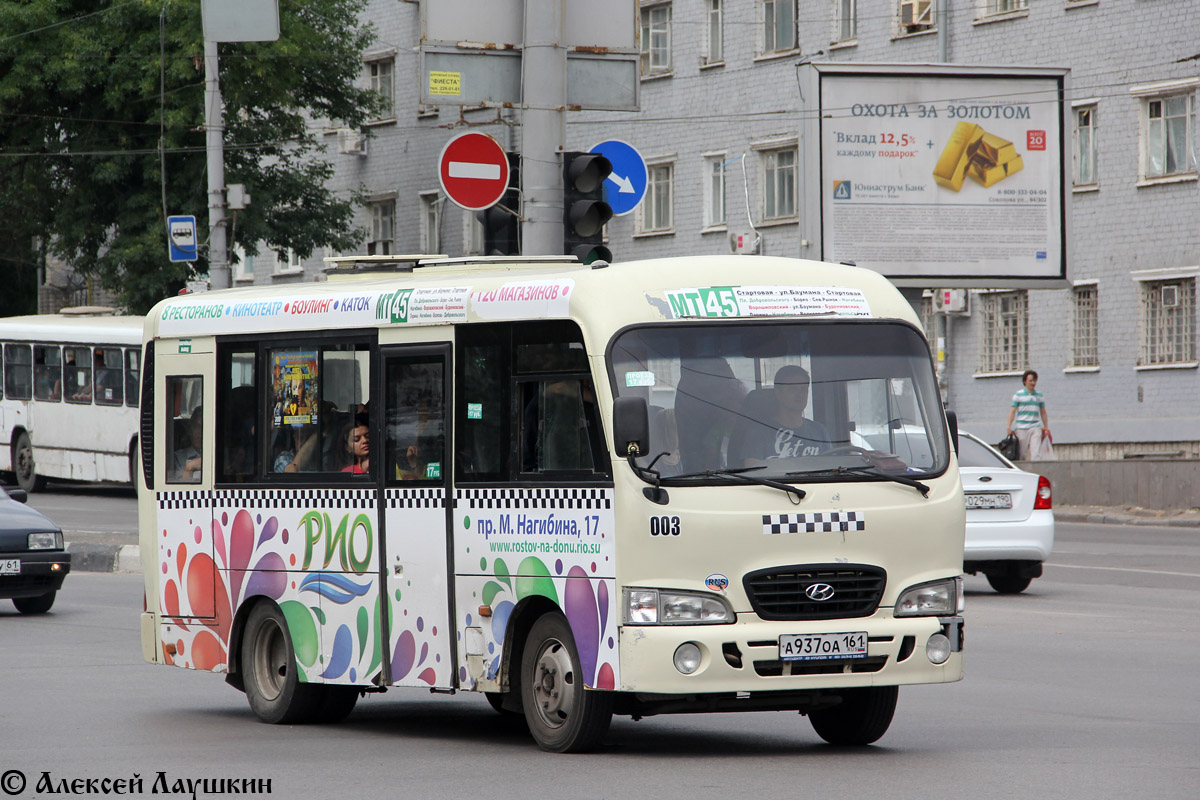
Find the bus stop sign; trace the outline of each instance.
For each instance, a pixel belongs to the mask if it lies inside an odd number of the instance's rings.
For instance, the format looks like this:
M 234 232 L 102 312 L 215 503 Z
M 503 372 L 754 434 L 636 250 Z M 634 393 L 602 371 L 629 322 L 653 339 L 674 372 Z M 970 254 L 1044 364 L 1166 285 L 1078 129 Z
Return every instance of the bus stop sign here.
M 196 220 L 194 216 L 188 215 L 184 216 L 170 216 L 167 221 L 168 233 L 169 257 L 171 262 L 193 262 L 197 260 Z

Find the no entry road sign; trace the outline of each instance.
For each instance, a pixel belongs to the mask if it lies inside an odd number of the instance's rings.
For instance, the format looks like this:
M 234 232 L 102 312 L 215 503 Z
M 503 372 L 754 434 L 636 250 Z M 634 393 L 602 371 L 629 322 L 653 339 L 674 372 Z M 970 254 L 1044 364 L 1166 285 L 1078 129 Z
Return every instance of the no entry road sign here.
M 508 187 L 509 177 L 509 166 L 507 156 L 502 146 L 490 136 L 476 132 L 465 132 L 451 139 L 444 147 L 439 157 L 439 179 L 443 190 L 450 201 L 467 210 L 481 210 L 491 207 L 501 199 Z

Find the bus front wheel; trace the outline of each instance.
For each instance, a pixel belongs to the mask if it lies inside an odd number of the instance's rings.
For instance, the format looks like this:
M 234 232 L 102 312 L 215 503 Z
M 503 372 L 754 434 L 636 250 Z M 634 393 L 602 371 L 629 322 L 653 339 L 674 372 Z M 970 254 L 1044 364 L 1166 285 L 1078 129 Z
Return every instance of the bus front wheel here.
M 45 485 L 45 478 L 37 474 L 31 442 L 27 432 L 21 432 L 16 441 L 13 454 L 13 463 L 15 476 L 19 487 L 29 493 L 41 491 Z
M 303 722 L 313 718 L 318 710 L 318 699 L 311 686 L 300 682 L 293 647 L 283 613 L 273 603 L 262 602 L 252 610 L 246 623 L 242 649 L 242 668 L 245 691 L 251 709 L 260 720 L 271 724 Z
M 818 735 L 829 744 L 847 746 L 862 746 L 875 742 L 885 734 L 893 718 L 898 698 L 898 687 L 894 686 L 843 689 L 841 703 L 828 709 L 811 712 L 809 716 L 811 724 Z
M 539 747 L 549 752 L 583 752 L 596 746 L 606 734 L 612 717 L 613 697 L 611 692 L 585 689 L 585 680 L 570 627 L 565 617 L 558 613 L 542 615 L 533 625 L 526 641 L 521 664 L 521 682 L 522 704 L 528 728 Z

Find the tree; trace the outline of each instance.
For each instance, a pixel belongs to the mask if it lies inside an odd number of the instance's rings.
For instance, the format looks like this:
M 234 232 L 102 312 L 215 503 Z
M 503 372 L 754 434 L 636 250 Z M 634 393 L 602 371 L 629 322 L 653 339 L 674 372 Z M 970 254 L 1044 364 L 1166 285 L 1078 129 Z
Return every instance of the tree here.
M 197 213 L 202 255 L 194 270 L 207 272 L 205 256 L 207 195 L 204 120 L 204 70 L 200 4 L 192 0 L 21 0 L 0 4 L 0 182 L 16 181 L 0 191 L 0 220 L 21 220 L 21 225 L 0 235 L 0 270 L 27 269 L 36 262 L 38 241 L 70 262 L 79 273 L 98 275 L 103 285 L 117 290 L 129 310 L 140 313 L 182 286 L 194 267 L 167 261 L 166 215 Z M 220 79 L 224 104 L 227 183 L 244 183 L 254 199 L 250 208 L 238 212 L 229 240 L 253 254 L 259 241 L 280 252 L 290 248 L 306 258 L 316 247 L 354 248 L 364 233 L 351 227 L 356 197 L 337 197 L 325 187 L 332 172 L 318 134 L 325 119 L 356 128 L 383 106 L 379 94 L 354 86 L 361 73 L 361 54 L 374 38 L 372 30 L 357 20 L 366 0 L 280 0 L 281 37 L 277 42 L 222 44 Z

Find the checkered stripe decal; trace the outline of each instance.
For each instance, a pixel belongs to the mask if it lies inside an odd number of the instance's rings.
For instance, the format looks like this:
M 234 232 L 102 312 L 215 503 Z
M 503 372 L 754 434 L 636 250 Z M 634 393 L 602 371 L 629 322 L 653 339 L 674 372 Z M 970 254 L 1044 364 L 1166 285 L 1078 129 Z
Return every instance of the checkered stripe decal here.
M 179 491 L 161 492 L 156 493 L 157 506 L 160 510 L 173 509 L 183 509 L 206 508 L 211 507 L 213 491 L 207 490 L 183 490 Z
M 602 489 L 584 488 L 560 488 L 556 489 L 487 489 L 457 490 L 455 504 L 473 509 L 611 509 L 613 490 L 609 488 Z
M 763 533 L 767 534 L 857 531 L 865 531 L 865 513 L 851 511 L 849 512 L 827 512 L 807 514 L 762 515 Z
M 157 493 L 158 509 L 224 508 L 235 509 L 250 507 L 269 509 L 301 509 L 316 508 L 339 509 L 367 509 L 375 507 L 375 491 L 367 489 L 310 489 L 290 490 L 237 489 L 233 490 L 194 490 Z
M 409 508 L 446 508 L 446 491 L 441 488 L 421 488 L 417 489 L 386 489 L 385 504 L 388 509 Z

